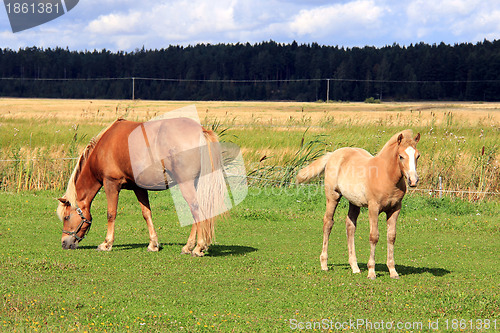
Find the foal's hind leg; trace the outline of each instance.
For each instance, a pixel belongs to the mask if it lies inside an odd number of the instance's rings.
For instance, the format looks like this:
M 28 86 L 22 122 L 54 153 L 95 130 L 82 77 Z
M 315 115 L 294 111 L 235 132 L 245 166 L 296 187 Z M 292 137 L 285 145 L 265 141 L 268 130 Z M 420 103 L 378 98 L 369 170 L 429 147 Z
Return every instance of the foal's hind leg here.
M 360 270 L 358 266 L 357 261 L 355 250 L 355 241 L 354 236 L 356 228 L 357 222 L 358 217 L 360 212 L 360 208 L 350 203 L 349 207 L 349 211 L 346 220 L 346 229 L 348 248 L 349 259 L 349 263 L 352 269 L 353 273 L 360 273 Z
M 157 235 L 153 225 L 151 212 L 148 195 L 147 190 L 140 188 L 135 188 L 134 192 L 140 204 L 143 217 L 146 221 L 149 233 L 150 242 L 148 246 L 148 251 L 155 252 L 159 251 L 159 244 Z
M 322 251 L 320 257 L 321 269 L 326 271 L 328 268 L 327 264 L 328 258 L 328 246 L 329 238 L 334 222 L 334 214 L 339 201 L 341 197 L 339 193 L 333 190 L 329 191 L 327 188 L 325 192 L 327 198 L 326 209 L 325 214 L 323 220 L 323 244 Z

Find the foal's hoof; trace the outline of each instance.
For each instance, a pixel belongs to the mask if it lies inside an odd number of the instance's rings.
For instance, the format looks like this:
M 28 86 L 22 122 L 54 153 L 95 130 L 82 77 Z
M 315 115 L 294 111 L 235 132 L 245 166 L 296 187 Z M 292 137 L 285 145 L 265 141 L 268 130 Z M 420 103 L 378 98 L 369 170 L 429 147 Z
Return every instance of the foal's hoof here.
M 389 276 L 393 279 L 399 279 L 399 275 L 393 275 L 395 276 Z

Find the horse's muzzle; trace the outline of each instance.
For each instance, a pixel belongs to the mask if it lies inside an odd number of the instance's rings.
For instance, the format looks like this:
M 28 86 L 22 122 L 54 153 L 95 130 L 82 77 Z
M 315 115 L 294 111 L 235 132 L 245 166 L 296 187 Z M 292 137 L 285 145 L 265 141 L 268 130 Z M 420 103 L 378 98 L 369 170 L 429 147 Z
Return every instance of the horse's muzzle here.
M 78 247 L 78 242 L 75 237 L 69 236 L 64 236 L 61 241 L 62 247 L 62 248 L 66 250 L 69 249 L 77 249 Z

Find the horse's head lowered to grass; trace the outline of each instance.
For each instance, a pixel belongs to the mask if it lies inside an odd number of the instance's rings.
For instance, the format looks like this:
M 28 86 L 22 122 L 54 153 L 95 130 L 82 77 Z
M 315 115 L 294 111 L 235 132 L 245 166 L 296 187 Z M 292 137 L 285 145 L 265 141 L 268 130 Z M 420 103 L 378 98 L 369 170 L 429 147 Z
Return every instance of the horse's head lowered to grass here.
M 63 197 L 58 199 L 60 202 L 57 211 L 58 216 L 63 222 L 63 227 L 61 243 L 63 249 L 76 249 L 80 241 L 83 239 L 90 229 L 91 225 L 91 218 L 87 219 L 80 208 L 73 206 L 68 199 Z

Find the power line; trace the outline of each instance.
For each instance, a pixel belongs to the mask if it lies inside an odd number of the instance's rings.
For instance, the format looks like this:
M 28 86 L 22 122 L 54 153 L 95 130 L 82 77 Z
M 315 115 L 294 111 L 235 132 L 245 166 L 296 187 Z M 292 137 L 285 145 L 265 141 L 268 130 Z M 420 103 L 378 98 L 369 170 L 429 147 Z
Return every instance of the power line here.
M 373 83 L 401 83 L 418 84 L 441 83 L 451 84 L 468 83 L 500 83 L 500 80 L 489 79 L 487 80 L 394 80 L 372 79 L 335 78 L 309 78 L 287 79 L 194 79 L 172 78 L 135 77 L 113 77 L 91 78 L 32 78 L 0 77 L 0 80 L 11 81 L 69 81 L 105 81 L 122 80 L 135 81 L 133 80 L 150 81 L 179 82 L 194 83 L 284 83 L 307 82 L 327 82 L 331 81 L 336 82 L 350 82 Z

